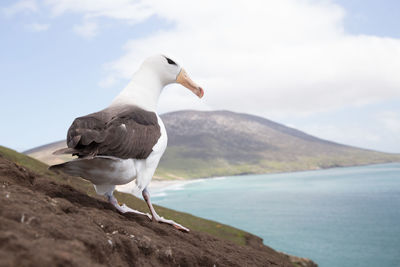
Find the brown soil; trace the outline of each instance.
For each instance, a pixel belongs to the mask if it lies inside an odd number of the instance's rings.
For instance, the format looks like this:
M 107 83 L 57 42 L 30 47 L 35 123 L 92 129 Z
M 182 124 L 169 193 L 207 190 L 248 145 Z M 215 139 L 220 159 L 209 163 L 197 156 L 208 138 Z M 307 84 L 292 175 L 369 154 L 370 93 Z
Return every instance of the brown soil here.
M 115 208 L 100 198 L 94 198 L 70 186 L 56 182 L 51 178 L 34 173 L 0 156 L 0 266 L 294 266 L 288 257 L 261 244 L 261 239 L 248 240 L 248 246 L 240 246 L 228 241 L 217 239 L 209 235 L 194 231 L 187 233 L 181 232 L 168 225 L 153 223 L 148 218 L 131 214 L 119 214 Z

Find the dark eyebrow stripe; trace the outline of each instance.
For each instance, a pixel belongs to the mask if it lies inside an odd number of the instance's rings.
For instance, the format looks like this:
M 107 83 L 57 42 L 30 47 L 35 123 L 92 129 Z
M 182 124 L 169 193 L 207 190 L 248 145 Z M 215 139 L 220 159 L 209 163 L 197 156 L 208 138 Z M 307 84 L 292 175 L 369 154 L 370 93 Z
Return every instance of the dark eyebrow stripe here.
M 164 56 L 167 60 L 169 64 L 177 65 L 173 60 L 165 56 Z

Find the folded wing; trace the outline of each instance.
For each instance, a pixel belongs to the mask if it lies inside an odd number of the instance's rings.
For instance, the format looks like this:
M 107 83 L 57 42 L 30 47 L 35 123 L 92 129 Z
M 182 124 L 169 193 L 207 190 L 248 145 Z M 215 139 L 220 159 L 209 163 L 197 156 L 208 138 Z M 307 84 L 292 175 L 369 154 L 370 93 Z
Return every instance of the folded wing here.
M 67 138 L 68 152 L 81 157 L 93 157 L 97 155 L 118 157 L 124 159 L 132 158 L 139 159 L 144 159 L 148 157 L 161 135 L 160 129 L 157 116 L 154 112 L 147 111 L 135 106 L 124 106 L 122 107 L 113 107 L 75 119 L 68 131 Z

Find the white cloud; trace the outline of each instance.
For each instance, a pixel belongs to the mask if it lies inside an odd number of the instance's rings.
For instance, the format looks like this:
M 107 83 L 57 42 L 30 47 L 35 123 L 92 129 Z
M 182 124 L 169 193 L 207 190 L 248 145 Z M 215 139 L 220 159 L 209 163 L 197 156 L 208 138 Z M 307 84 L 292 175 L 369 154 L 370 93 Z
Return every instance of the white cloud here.
M 85 18 L 104 17 L 115 19 L 125 20 L 131 23 L 134 23 L 142 21 L 150 16 L 154 14 L 154 10 L 147 5 L 145 1 L 119 0 L 112 0 L 114 1 L 105 0 L 43 0 L 47 5 L 51 7 L 51 11 L 54 16 L 58 16 L 67 13 L 84 13 Z
M 83 23 L 72 28 L 76 33 L 88 39 L 99 34 L 101 18 L 120 20 L 132 24 L 143 22 L 153 16 L 160 18 L 174 26 L 170 29 L 153 33 L 144 37 L 130 40 L 124 46 L 125 54 L 120 58 L 106 65 L 109 72 L 100 82 L 101 86 L 109 86 L 121 80 L 128 79 L 145 57 L 161 52 L 170 56 L 180 62 L 205 89 L 204 106 L 215 109 L 228 109 L 258 114 L 276 118 L 288 116 L 298 116 L 352 106 L 360 106 L 393 98 L 400 97 L 400 77 L 398 73 L 400 66 L 400 39 L 361 35 L 351 35 L 344 30 L 345 10 L 331 1 L 295 0 L 268 1 L 262 0 L 245 1 L 177 0 L 165 1 L 161 0 L 42 0 L 54 17 L 69 13 L 82 14 Z M 159 108 L 163 112 L 192 106 L 192 96 L 184 95 L 184 102 L 178 105 L 172 92 L 179 89 L 165 91 L 164 101 Z M 15 4 L 17 10 L 23 7 L 35 11 L 37 2 L 26 0 Z
M 38 7 L 36 1 L 34 0 L 22 0 L 15 3 L 14 4 L 4 8 L 2 8 L 2 11 L 5 16 L 10 17 L 22 12 L 25 13 L 36 12 L 38 11 Z
M 87 39 L 91 39 L 97 35 L 98 31 L 98 24 L 92 21 L 87 21 L 87 20 L 82 23 L 83 24 L 76 25 L 74 26 L 73 31 L 79 35 Z
M 395 109 L 382 110 L 360 113 L 358 109 L 349 110 L 348 118 L 335 119 L 333 113 L 326 119 L 322 116 L 314 116 L 316 122 L 312 124 L 311 120 L 301 120 L 296 123 L 294 127 L 315 136 L 328 140 L 344 144 L 365 148 L 388 152 L 399 153 L 400 149 L 400 110 Z
M 50 24 L 33 23 L 31 24 L 26 25 L 26 27 L 29 31 L 36 32 L 41 32 L 46 31 L 50 28 Z
M 383 126 L 383 127 L 385 130 L 398 135 L 399 137 L 399 142 L 400 140 L 400 112 L 392 111 L 386 111 L 379 113 L 377 117 Z
M 365 131 L 365 127 L 361 125 L 343 124 L 339 125 L 327 124 L 309 124 L 311 125 L 306 125 L 300 128 L 309 134 L 328 140 L 350 145 L 369 148 L 374 148 L 382 142 L 381 136 L 377 133 L 373 131 Z
M 186 108 L 207 109 L 227 109 L 261 115 L 275 119 L 301 116 L 348 107 L 358 107 L 393 99 L 400 99 L 400 39 L 350 34 L 344 28 L 345 10 L 330 0 L 319 1 L 311 0 L 269 0 L 235 1 L 187 0 L 183 1 L 145 0 L 42 0 L 54 17 L 69 13 L 82 14 L 82 24 L 74 26 L 74 32 L 89 39 L 100 33 L 102 18 L 118 20 L 131 24 L 150 22 L 149 18 L 156 17 L 172 26 L 126 42 L 124 46 L 124 55 L 112 62 L 105 64 L 107 74 L 100 82 L 100 86 L 109 86 L 128 79 L 146 57 L 158 53 L 166 54 L 183 65 L 195 81 L 205 88 L 205 98 L 200 101 L 180 86 L 174 85 L 166 89 L 160 101 L 160 112 Z M 385 142 L 385 150 L 391 150 L 389 143 L 400 142 L 398 135 L 392 135 L 399 132 L 399 118 L 396 114 L 386 113 L 374 121 L 374 126 L 381 125 L 382 131 L 363 125 L 312 125 L 301 129 L 321 137 L 349 144 L 374 148 Z
M 104 17 L 135 22 L 143 21 L 153 14 L 173 23 L 175 27 L 167 31 L 160 31 L 146 37 L 128 41 L 125 46 L 125 55 L 108 65 L 110 72 L 103 80 L 104 85 L 123 79 L 128 79 L 145 57 L 157 53 L 165 53 L 180 62 L 205 89 L 204 106 L 216 109 L 228 109 L 270 116 L 301 115 L 348 106 L 360 106 L 400 96 L 400 77 L 398 73 L 400 66 L 400 40 L 362 35 L 350 35 L 343 30 L 343 22 L 345 13 L 342 8 L 328 1 L 319 2 L 286 0 L 276 1 L 167 1 L 154 0 L 145 2 L 121 0 L 115 2 L 101 1 L 95 5 L 91 0 L 85 1 L 50 1 L 54 14 L 61 14 L 65 12 L 82 12 L 86 18 L 97 17 Z M 164 111 L 192 107 L 191 95 L 184 96 L 184 101 L 191 104 L 177 104 L 173 90 L 169 90 L 164 97 L 159 110 Z

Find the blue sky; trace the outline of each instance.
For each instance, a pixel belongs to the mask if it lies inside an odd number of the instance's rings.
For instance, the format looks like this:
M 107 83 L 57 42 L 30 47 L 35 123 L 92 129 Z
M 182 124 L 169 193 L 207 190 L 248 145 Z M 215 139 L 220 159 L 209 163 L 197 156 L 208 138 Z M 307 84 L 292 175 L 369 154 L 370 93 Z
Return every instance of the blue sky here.
M 400 26 L 400 20 L 397 18 L 400 10 L 400 2 L 395 0 L 385 0 L 381 1 L 375 0 L 337 0 L 335 2 L 343 6 L 347 13 L 345 21 L 346 31 L 356 34 L 362 34 L 375 35 L 385 37 L 389 37 L 400 38 L 400 32 L 397 30 Z
M 257 1 L 247 6 L 231 6 L 230 15 L 224 8 L 224 1 L 217 5 L 212 2 L 176 4 L 153 1 L 150 6 L 140 1 L 110 1 L 25 0 L 21 1 L 3 1 L 0 5 L 0 41 L 1 123 L 0 144 L 20 151 L 65 138 L 67 129 L 74 118 L 104 108 L 127 83 L 130 76 L 145 57 L 159 52 L 172 55 L 188 70 L 193 79 L 205 87 L 206 93 L 204 100 L 199 101 L 176 85 L 166 89 L 160 101 L 159 113 L 190 108 L 207 110 L 226 109 L 259 115 L 333 141 L 383 151 L 400 153 L 400 83 L 397 78 L 400 55 L 400 21 L 397 16 L 400 6 L 399 1 L 290 1 Z

